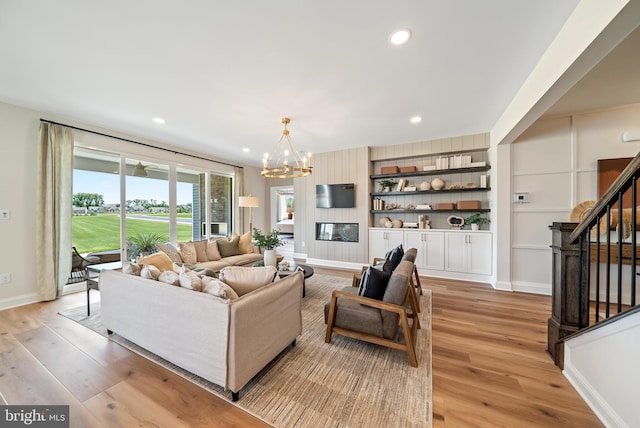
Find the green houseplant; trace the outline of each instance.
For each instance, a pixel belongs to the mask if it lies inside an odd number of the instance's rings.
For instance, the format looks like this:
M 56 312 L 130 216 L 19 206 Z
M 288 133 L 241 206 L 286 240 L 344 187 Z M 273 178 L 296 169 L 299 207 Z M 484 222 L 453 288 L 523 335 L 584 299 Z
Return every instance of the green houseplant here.
M 390 192 L 393 188 L 397 183 L 398 182 L 391 179 L 383 179 L 379 182 L 380 190 L 381 191 L 385 191 L 387 188 Z
M 490 223 L 490 219 L 483 217 L 480 213 L 476 213 L 466 218 L 465 219 L 465 224 L 470 224 L 473 231 L 474 230 L 478 230 L 481 225 Z
M 256 245 L 262 249 L 264 249 L 264 266 L 272 266 L 276 267 L 277 263 L 277 256 L 275 248 L 284 244 L 285 243 L 278 238 L 278 230 L 274 229 L 270 233 L 265 233 L 254 227 L 252 236 Z
M 130 259 L 136 258 L 140 256 L 148 255 L 158 251 L 157 244 L 167 240 L 167 237 L 157 232 L 150 232 L 148 233 L 139 233 L 132 236 L 127 239 L 127 254 Z
M 278 237 L 278 230 L 274 229 L 268 233 L 264 233 L 260 230 L 256 228 L 253 228 L 253 239 L 258 247 L 262 248 L 266 250 L 272 250 L 279 246 L 283 245 L 284 241 L 280 240 Z

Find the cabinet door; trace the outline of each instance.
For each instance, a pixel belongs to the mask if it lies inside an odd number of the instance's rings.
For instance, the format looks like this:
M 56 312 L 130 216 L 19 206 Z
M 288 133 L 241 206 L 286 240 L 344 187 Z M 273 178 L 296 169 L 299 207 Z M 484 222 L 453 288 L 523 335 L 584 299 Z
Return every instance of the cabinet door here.
M 369 229 L 369 263 L 372 262 L 375 257 L 381 258 L 385 256 L 386 252 L 404 242 L 404 234 L 402 230 L 380 229 Z
M 444 232 L 422 232 L 424 248 L 423 250 L 424 258 L 424 268 L 434 270 L 444 270 Z
M 467 268 L 469 273 L 486 275 L 490 275 L 492 271 L 492 236 L 487 233 L 469 233 L 467 239 L 467 244 L 469 248 L 468 257 L 468 264 Z
M 445 270 L 459 272 L 467 272 L 467 254 L 468 250 L 467 243 L 467 233 L 449 232 L 445 232 L 445 247 L 446 251 L 445 264 Z
M 416 265 L 419 269 L 444 270 L 444 234 L 440 232 L 412 231 L 405 231 L 405 249 L 413 248 L 417 249 Z

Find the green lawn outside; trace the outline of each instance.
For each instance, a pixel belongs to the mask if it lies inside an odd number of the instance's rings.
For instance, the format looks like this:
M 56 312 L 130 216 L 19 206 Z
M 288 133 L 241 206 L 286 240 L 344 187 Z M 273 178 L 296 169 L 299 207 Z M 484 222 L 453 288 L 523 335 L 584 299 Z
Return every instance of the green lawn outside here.
M 111 250 L 120 248 L 120 219 L 119 214 L 102 214 L 94 216 L 72 216 L 72 245 L 76 247 L 79 253 L 83 254 L 91 252 L 100 251 Z M 163 234 L 168 238 L 169 232 L 169 223 L 135 219 L 126 219 L 126 225 L 127 235 L 132 235 L 143 232 L 155 232 Z M 192 240 L 192 225 L 177 224 L 177 240 L 182 242 Z

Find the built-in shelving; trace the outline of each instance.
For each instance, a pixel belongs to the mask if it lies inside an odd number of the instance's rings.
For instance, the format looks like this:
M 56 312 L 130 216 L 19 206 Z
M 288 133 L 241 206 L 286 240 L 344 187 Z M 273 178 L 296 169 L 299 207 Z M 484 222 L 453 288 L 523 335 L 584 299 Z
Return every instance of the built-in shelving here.
M 459 188 L 453 189 L 431 190 L 423 191 L 425 190 L 407 191 L 391 191 L 387 192 L 383 191 L 379 192 L 371 192 L 370 195 L 373 196 L 409 196 L 419 194 L 440 194 L 447 193 L 470 192 L 475 192 L 482 191 L 484 192 L 492 190 L 488 187 L 484 188 L 475 187 L 477 188 Z
M 380 214 L 403 213 L 415 213 L 419 214 L 436 213 L 459 212 L 469 213 L 486 212 L 490 212 L 490 209 L 454 209 L 450 210 L 436 209 L 427 210 L 419 209 L 401 209 L 379 210 L 370 210 L 370 213 L 375 214 Z
M 457 174 L 468 173 L 480 172 L 484 172 L 489 170 L 492 168 L 489 166 L 485 166 L 481 167 L 463 168 L 444 169 L 424 171 L 403 172 L 384 174 L 373 174 L 369 177 L 372 179 L 395 178 L 401 178 L 423 176 L 433 176 Z

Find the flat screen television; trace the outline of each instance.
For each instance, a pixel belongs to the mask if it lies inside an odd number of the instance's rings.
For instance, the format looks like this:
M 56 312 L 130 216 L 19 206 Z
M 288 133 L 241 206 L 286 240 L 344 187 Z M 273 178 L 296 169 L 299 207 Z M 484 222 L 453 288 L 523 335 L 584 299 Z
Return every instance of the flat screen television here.
M 355 208 L 355 183 L 348 183 L 346 184 L 330 184 L 316 185 L 316 208 Z

